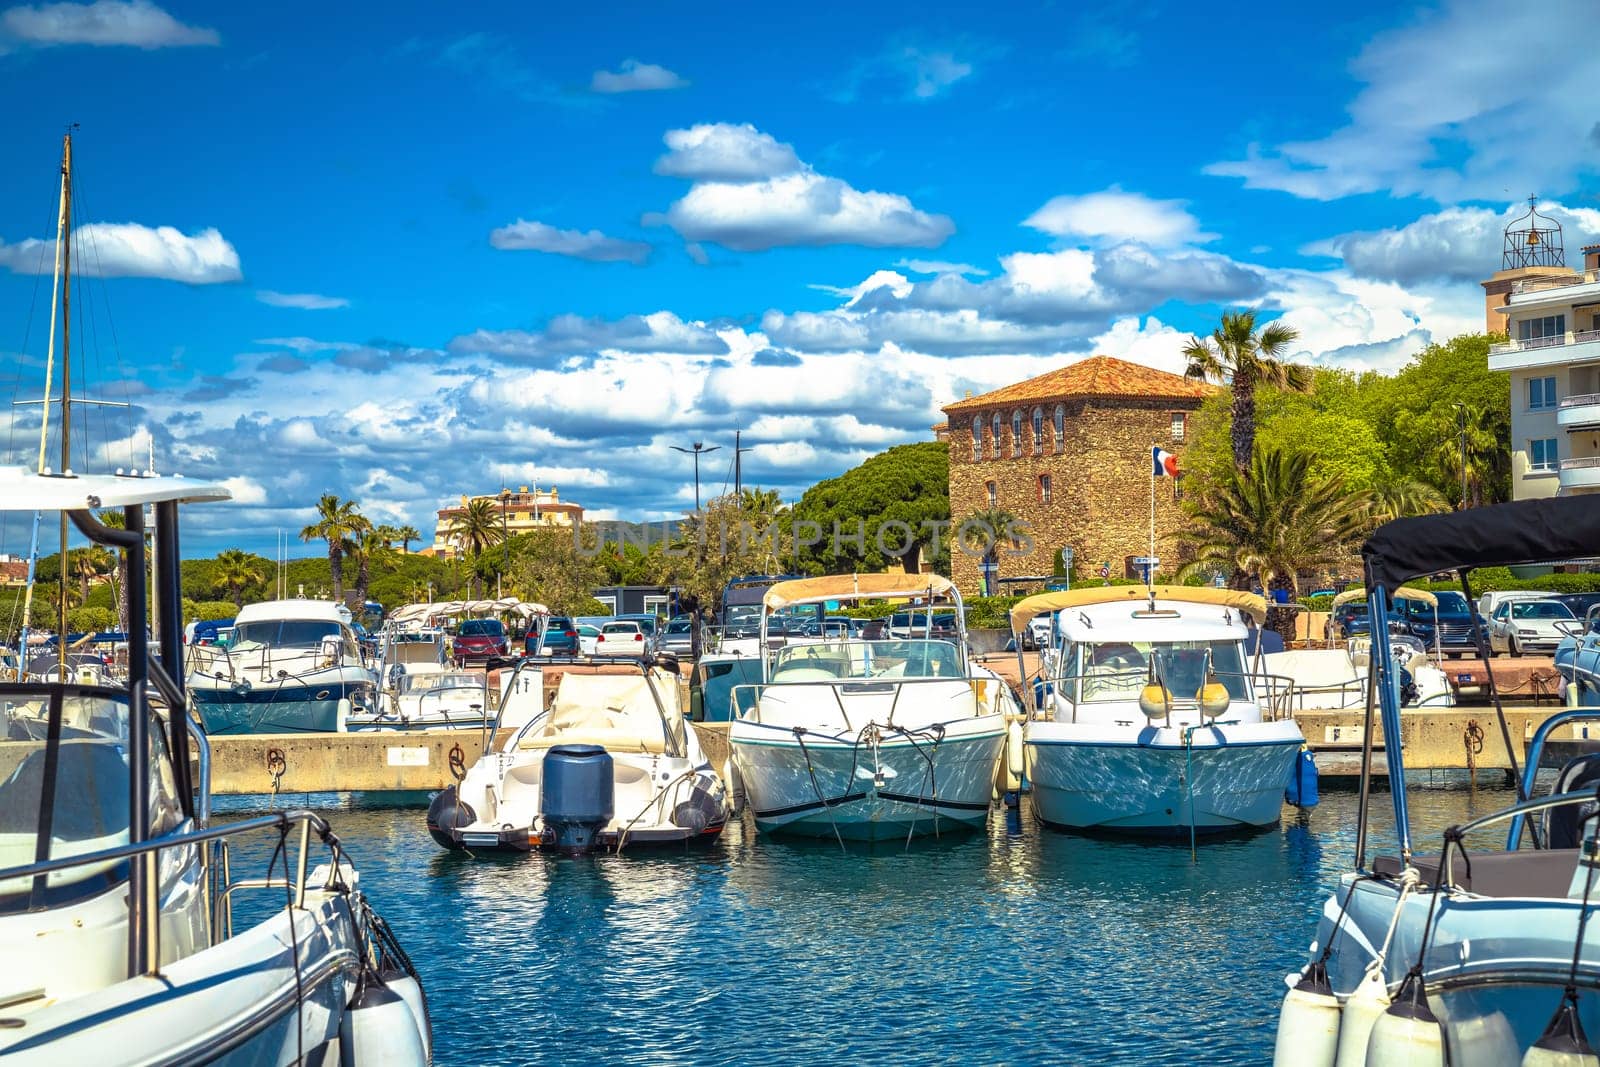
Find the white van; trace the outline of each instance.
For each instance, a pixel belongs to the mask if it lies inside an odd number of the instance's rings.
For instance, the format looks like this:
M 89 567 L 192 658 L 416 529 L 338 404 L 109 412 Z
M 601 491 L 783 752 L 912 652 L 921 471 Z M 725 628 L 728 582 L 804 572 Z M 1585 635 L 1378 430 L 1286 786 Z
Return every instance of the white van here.
M 1510 600 L 1529 600 L 1549 598 L 1557 594 L 1550 592 L 1508 590 L 1504 591 L 1486 592 L 1481 595 L 1478 602 L 1478 613 L 1483 620 L 1488 620 L 1500 603 Z

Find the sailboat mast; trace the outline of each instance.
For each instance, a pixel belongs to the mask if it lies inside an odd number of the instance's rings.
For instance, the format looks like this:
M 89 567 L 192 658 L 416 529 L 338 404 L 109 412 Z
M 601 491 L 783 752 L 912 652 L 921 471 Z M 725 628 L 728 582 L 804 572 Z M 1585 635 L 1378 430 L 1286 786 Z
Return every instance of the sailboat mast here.
M 63 255 L 67 245 L 66 236 L 69 219 L 69 201 L 68 197 L 71 143 L 70 131 L 64 138 L 60 203 L 58 210 L 58 225 L 51 305 L 52 313 L 49 330 L 45 387 L 37 468 L 40 474 L 46 469 L 47 441 L 49 417 L 50 392 L 54 386 L 54 366 L 56 331 L 60 301 L 60 293 L 64 272 Z
M 60 264 L 62 348 L 61 439 L 61 462 L 60 471 L 63 475 L 71 469 L 70 448 L 71 404 L 70 337 L 70 291 L 71 131 L 64 136 L 60 208 L 58 226 L 58 259 Z M 64 509 L 60 514 L 59 591 L 58 672 L 60 681 L 64 684 L 67 680 L 66 643 L 68 634 L 68 516 Z

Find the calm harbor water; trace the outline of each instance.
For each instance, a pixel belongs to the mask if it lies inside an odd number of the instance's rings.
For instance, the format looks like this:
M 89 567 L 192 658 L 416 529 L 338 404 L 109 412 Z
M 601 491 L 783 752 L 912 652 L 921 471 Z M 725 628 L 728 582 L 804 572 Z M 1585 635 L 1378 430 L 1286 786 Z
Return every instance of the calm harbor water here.
M 363 886 L 418 965 L 428 988 L 439 1064 L 637 1063 L 648 1064 L 867 1063 L 885 1065 L 947 1063 L 1261 1064 L 1270 1060 L 1282 975 L 1302 962 L 1317 909 L 1353 856 L 1355 792 L 1327 790 L 1310 818 L 1249 838 L 1202 842 L 1197 864 L 1186 846 L 1086 838 L 1038 829 L 1024 807 L 1019 832 L 996 810 L 987 833 L 904 848 L 842 853 L 835 844 L 794 844 L 735 825 L 709 850 L 570 860 L 538 856 L 478 858 L 441 852 L 426 836 L 421 807 L 331 811 L 333 825 L 359 866 Z M 1411 811 L 1419 848 L 1434 849 L 1443 827 L 1510 802 L 1507 789 L 1468 789 L 1460 779 L 1412 787 Z M 335 797 L 281 798 L 279 804 L 325 808 Z M 1382 829 L 1389 827 L 1387 792 L 1375 797 Z

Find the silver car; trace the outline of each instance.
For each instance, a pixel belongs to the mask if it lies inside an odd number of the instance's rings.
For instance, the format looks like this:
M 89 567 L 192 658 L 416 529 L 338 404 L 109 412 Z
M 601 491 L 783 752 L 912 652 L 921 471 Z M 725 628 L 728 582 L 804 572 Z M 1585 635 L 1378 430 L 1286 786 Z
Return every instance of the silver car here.
M 683 657 L 692 656 L 694 649 L 694 621 L 686 616 L 670 620 L 657 638 L 657 650 Z
M 1497 654 L 1504 651 L 1515 657 L 1530 651 L 1553 652 L 1562 639 L 1578 629 L 1580 625 L 1566 605 L 1553 599 L 1502 601 L 1494 610 L 1488 624 L 1491 652 Z

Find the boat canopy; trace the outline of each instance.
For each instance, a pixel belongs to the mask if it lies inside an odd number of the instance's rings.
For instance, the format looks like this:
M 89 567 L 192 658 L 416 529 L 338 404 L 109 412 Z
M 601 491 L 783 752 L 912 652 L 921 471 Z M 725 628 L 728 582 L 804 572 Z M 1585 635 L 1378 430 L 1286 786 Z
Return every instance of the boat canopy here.
M 1147 602 L 1152 596 L 1157 601 L 1170 601 L 1230 607 L 1250 616 L 1259 624 L 1264 621 L 1268 607 L 1265 597 L 1248 592 L 1207 587 L 1160 585 L 1149 587 L 1141 585 L 1097 586 L 1038 594 L 1025 598 L 1011 609 L 1010 618 L 1012 631 L 1020 634 L 1035 615 L 1077 607 L 1120 602 Z
M 0 506 L 9 511 L 77 511 L 140 506 L 151 503 L 229 500 L 233 494 L 224 486 L 170 476 L 86 474 L 82 475 L 42 475 L 20 466 L 0 466 Z
M 778 583 L 766 591 L 762 604 L 770 611 L 790 605 L 836 600 L 894 597 L 923 597 L 950 596 L 956 593 L 950 580 L 935 574 L 887 574 L 834 575 L 792 580 Z
M 1436 609 L 1438 604 L 1437 597 L 1431 592 L 1407 586 L 1396 590 L 1392 596 L 1419 601 Z M 1346 589 L 1333 598 L 1332 607 L 1337 607 L 1348 602 L 1368 599 L 1367 589 L 1362 588 Z
M 1362 546 L 1368 588 L 1397 589 L 1408 580 L 1433 573 L 1490 566 L 1504 566 L 1593 557 L 1600 548 L 1600 496 L 1588 495 L 1509 502 L 1457 512 L 1397 519 L 1378 528 Z
M 498 599 L 409 604 L 397 609 L 388 615 L 388 622 L 394 625 L 425 622 L 429 619 L 462 615 L 508 614 L 527 619 L 550 614 L 549 608 L 539 603 L 523 602 L 511 596 Z

